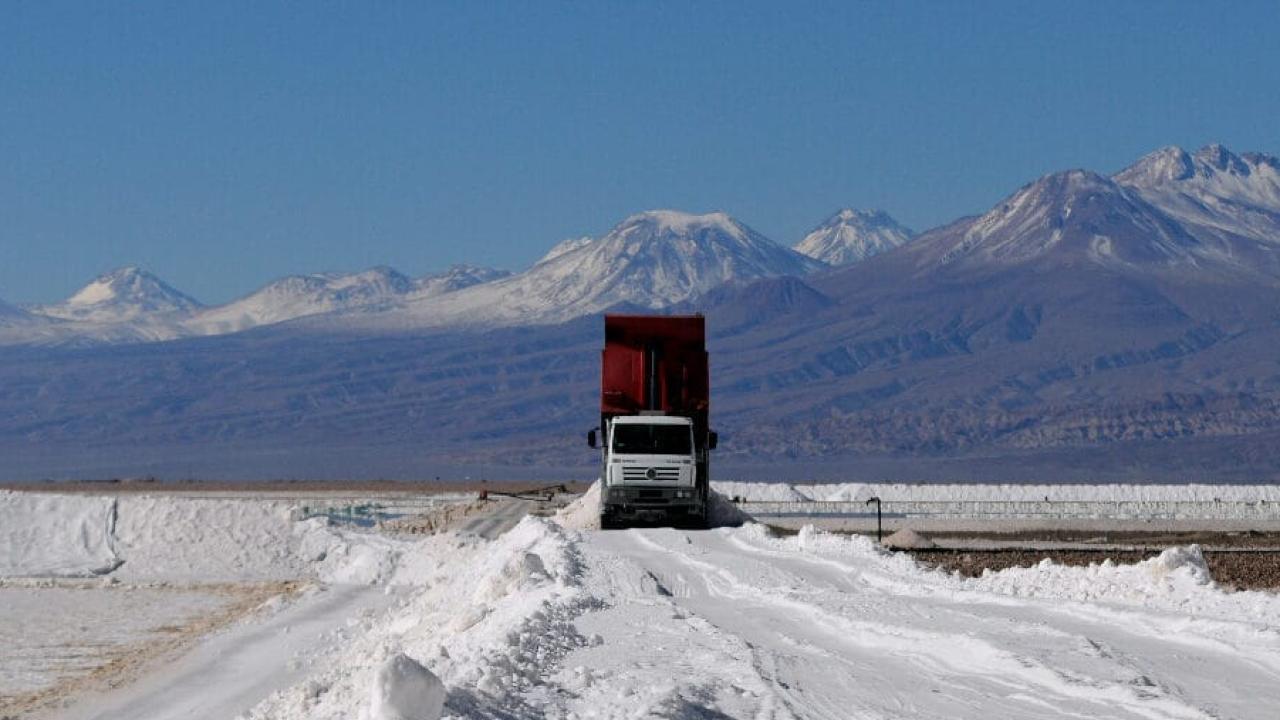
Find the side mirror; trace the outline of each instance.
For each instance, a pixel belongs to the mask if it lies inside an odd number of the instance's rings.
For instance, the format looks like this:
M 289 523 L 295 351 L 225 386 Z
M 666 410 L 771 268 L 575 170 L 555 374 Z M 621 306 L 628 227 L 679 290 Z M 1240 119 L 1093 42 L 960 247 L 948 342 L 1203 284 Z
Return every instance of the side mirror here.
M 596 431 L 597 430 L 593 429 L 587 432 L 587 443 L 589 447 L 593 448 L 597 448 L 597 442 Z
M 718 433 L 711 431 L 708 436 L 708 449 L 713 450 L 717 448 L 718 442 Z

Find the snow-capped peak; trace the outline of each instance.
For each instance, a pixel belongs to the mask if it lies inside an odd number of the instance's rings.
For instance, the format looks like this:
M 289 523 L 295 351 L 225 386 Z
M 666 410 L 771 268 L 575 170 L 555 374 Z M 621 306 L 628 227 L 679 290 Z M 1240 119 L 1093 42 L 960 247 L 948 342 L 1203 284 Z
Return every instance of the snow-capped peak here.
M 673 210 L 651 210 L 632 215 L 619 224 L 615 229 L 645 226 L 660 234 L 686 235 L 694 232 L 712 230 L 737 238 L 743 238 L 749 230 L 723 211 L 703 214 L 695 214 Z
M 1177 148 L 1166 148 L 1147 155 L 1115 176 L 1116 182 L 1135 190 L 1147 200 L 1187 225 L 1214 238 L 1242 237 L 1268 244 L 1280 244 L 1280 160 L 1258 153 L 1235 154 L 1220 144 L 1211 144 L 1191 154 Z
M 944 264 L 964 260 L 969 263 L 1017 263 L 1045 257 L 1081 258 L 1103 263 L 1148 264 L 1162 266 L 1184 259 L 1198 243 L 1180 225 L 1132 191 L 1099 174 L 1084 170 L 1072 170 L 1048 175 L 1024 187 L 967 226 L 958 242 L 951 243 L 940 259 Z
M 669 210 L 654 210 L 629 216 L 599 239 L 579 238 L 561 242 L 537 263 L 518 275 L 418 302 L 385 322 L 389 325 L 500 324 L 559 321 L 622 305 L 657 309 L 687 300 L 727 281 L 786 275 L 800 275 L 827 266 L 773 242 L 725 213 L 693 214 Z
M 1148 154 L 1114 176 L 1115 180 L 1123 185 L 1146 189 L 1179 182 L 1200 182 L 1211 181 L 1221 175 L 1248 177 L 1253 174 L 1258 165 L 1267 165 L 1268 156 L 1256 154 L 1236 155 L 1221 144 L 1211 144 L 1198 150 L 1193 154 L 1175 146 L 1165 147 Z
M 154 275 L 137 267 L 127 266 L 99 276 L 62 303 L 33 307 L 32 312 L 50 317 L 89 322 L 121 322 L 146 317 L 172 317 L 186 315 L 203 307 L 200 303 L 170 286 Z
M 908 242 L 915 236 L 914 232 L 900 224 L 883 210 L 859 210 L 846 208 L 835 213 L 811 232 L 794 247 L 796 251 L 834 266 L 850 264 L 890 250 Z
M 407 292 L 412 288 L 413 282 L 410 278 L 387 266 L 377 266 L 365 271 L 349 274 L 331 273 L 312 276 L 324 280 L 328 287 L 336 291 L 352 290 L 361 294 L 368 293 L 371 288 L 378 294 L 397 294 Z
M 1220 144 L 1215 143 L 1202 148 L 1195 153 L 1194 159 L 1220 172 L 1225 172 L 1233 174 L 1246 175 L 1250 174 L 1250 168 L 1242 159 Z
M 1178 146 L 1166 146 L 1144 156 L 1131 166 L 1116 174 L 1114 179 L 1125 186 L 1145 187 L 1187 179 L 1195 175 L 1195 164 L 1190 154 Z
M 800 275 L 824 266 L 820 263 L 775 243 L 723 212 L 694 214 L 671 210 L 653 210 L 633 215 L 625 219 L 599 240 L 579 244 L 544 267 L 559 272 L 572 269 L 568 275 L 587 296 L 607 289 L 598 299 L 611 303 L 626 302 L 648 307 L 658 307 L 687 299 L 728 281 L 783 275 Z

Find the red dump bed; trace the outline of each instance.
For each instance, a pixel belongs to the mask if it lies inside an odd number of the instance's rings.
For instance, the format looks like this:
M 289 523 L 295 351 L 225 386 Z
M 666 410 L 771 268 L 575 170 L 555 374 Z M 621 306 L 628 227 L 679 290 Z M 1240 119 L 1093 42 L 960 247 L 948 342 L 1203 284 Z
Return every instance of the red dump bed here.
M 693 418 L 697 441 L 701 444 L 706 436 L 709 407 L 709 386 L 708 357 L 705 344 L 705 319 L 702 315 L 679 316 L 605 315 L 605 345 L 602 357 L 601 418 L 619 415 L 633 415 L 645 411 L 659 411 L 669 414 Z

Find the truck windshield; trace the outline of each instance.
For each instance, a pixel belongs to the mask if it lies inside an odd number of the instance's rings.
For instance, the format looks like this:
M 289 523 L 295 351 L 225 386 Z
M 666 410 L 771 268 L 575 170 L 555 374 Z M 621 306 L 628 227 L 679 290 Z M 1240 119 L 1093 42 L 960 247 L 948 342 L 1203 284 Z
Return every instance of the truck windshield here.
M 684 425 L 645 425 L 621 424 L 613 428 L 613 450 L 618 453 L 688 455 L 692 449 L 692 435 L 689 427 Z

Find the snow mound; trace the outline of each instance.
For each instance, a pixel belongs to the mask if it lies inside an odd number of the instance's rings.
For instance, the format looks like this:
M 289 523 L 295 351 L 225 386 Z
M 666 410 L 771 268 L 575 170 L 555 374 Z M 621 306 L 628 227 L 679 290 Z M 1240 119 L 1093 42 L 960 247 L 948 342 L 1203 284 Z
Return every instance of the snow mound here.
M 553 518 L 556 523 L 565 528 L 575 530 L 583 530 L 600 529 L 599 507 L 600 503 L 601 483 L 598 479 L 581 496 L 558 511 Z
M 737 527 L 754 520 L 743 511 L 727 497 L 713 489 L 709 493 L 708 523 L 710 527 Z
M 1153 609 L 1196 616 L 1199 621 L 1249 619 L 1253 622 L 1273 625 L 1280 624 L 1280 607 L 1273 592 L 1225 591 L 1212 581 L 1199 546 L 1171 547 L 1156 557 L 1133 564 L 1118 564 L 1108 560 L 1083 567 L 1062 565 L 1046 559 L 1031 567 L 1013 567 L 998 571 L 986 571 L 980 577 L 968 578 L 923 567 L 908 554 L 891 552 L 865 536 L 846 536 L 806 526 L 793 537 L 775 537 L 753 526 L 737 531 L 744 539 L 782 551 L 798 551 L 827 559 L 911 593 L 923 591 L 968 602 L 994 597 L 1044 599 L 1056 604 L 1076 603 L 1092 612 L 1108 612 L 1106 606 Z
M 112 545 L 111 536 L 116 516 L 116 504 L 109 498 L 0 491 L 0 577 L 29 576 L 83 576 L 106 573 L 116 568 L 120 561 Z
M 348 718 L 363 719 L 439 717 L 421 712 L 439 707 L 424 698 L 423 675 L 405 661 L 394 661 L 394 655 L 403 654 L 438 678 L 443 711 L 448 717 L 564 717 L 545 714 L 526 702 L 527 694 L 545 683 L 566 655 L 591 643 L 574 625 L 575 618 L 600 603 L 583 590 L 579 535 L 542 518 L 527 517 L 508 532 L 491 541 L 471 536 L 444 534 L 431 537 L 433 545 L 420 551 L 432 557 L 431 567 L 420 569 L 430 581 L 402 594 L 386 615 L 370 615 L 336 638 L 332 647 L 297 659 L 315 671 L 289 690 L 275 692 L 245 714 L 245 720 L 310 720 Z M 406 549 L 398 574 L 404 571 L 404 563 L 420 552 Z
M 386 660 L 376 673 L 371 690 L 370 707 L 370 720 L 438 720 L 442 714 L 446 693 L 444 685 L 435 674 L 408 656 L 398 653 Z
M 298 507 L 283 501 L 151 496 L 106 497 L 48 493 L 0 492 L 0 577 L 80 577 L 110 573 L 113 579 L 129 582 L 218 582 L 312 579 L 335 584 L 423 585 L 435 576 L 440 555 L 455 551 L 450 538 L 433 535 L 409 539 L 337 527 L 322 517 L 301 520 Z
M 1165 549 L 1159 556 L 1130 565 L 1116 564 L 1109 560 L 1083 567 L 1060 565 L 1046 558 L 1034 567 L 1009 568 L 998 572 L 987 572 L 971 581 L 974 587 L 1007 595 L 1041 597 L 1082 602 L 1121 602 L 1168 609 L 1191 610 L 1221 605 L 1224 595 L 1237 602 L 1248 600 L 1248 593 L 1225 594 L 1213 581 L 1199 545 Z
M 600 502 L 601 484 L 598 479 L 583 495 L 557 512 L 553 519 L 560 526 L 574 530 L 600 530 L 599 506 Z M 723 494 L 713 489 L 709 496 L 708 523 L 710 527 L 737 527 L 754 520 Z
M 328 583 L 369 585 L 389 583 L 397 573 L 405 542 L 366 533 L 340 531 L 323 518 L 312 518 L 297 524 L 295 531 L 301 556 L 310 563 L 317 578 Z
M 732 481 L 711 483 L 714 490 L 730 498 L 742 498 L 749 501 L 764 502 L 802 502 L 812 500 L 809 496 L 799 491 L 792 485 L 784 483 L 772 483 Z
M 280 580 L 311 576 L 311 562 L 298 551 L 303 532 L 314 528 L 293 521 L 292 506 L 281 502 L 140 496 L 108 497 L 50 493 L 4 492 L 0 497 L 0 576 L 82 576 L 112 572 L 114 578 L 136 581 L 164 580 L 171 581 Z
M 903 528 L 884 539 L 882 544 L 887 548 L 896 549 L 930 549 L 936 547 L 935 543 L 927 537 L 922 535 L 910 528 Z
M 301 530 L 308 529 L 293 520 L 293 506 L 283 502 L 255 500 L 188 498 L 159 496 L 129 497 L 117 499 L 116 549 L 125 563 L 116 574 L 123 580 L 149 580 L 153 579 L 203 581 L 254 580 L 280 580 L 304 577 L 310 574 L 310 564 L 298 551 Z
M 855 483 L 835 486 L 824 493 L 821 487 L 816 488 L 809 494 L 814 500 L 829 501 L 863 502 L 876 495 L 876 491 L 864 484 Z
M 860 535 L 842 535 L 821 530 L 813 525 L 804 525 L 794 538 L 775 538 L 765 530 L 757 532 L 756 538 L 789 548 L 794 544 L 795 548 L 803 552 L 819 555 L 836 556 L 850 556 L 866 558 L 891 557 L 897 558 L 902 556 L 886 552 L 871 539 Z M 914 561 L 908 564 L 914 566 Z
M 1179 575 L 1195 585 L 1211 585 L 1213 581 L 1206 561 L 1199 545 L 1194 544 L 1187 546 L 1168 548 L 1157 557 L 1143 562 L 1154 577 L 1161 578 Z

